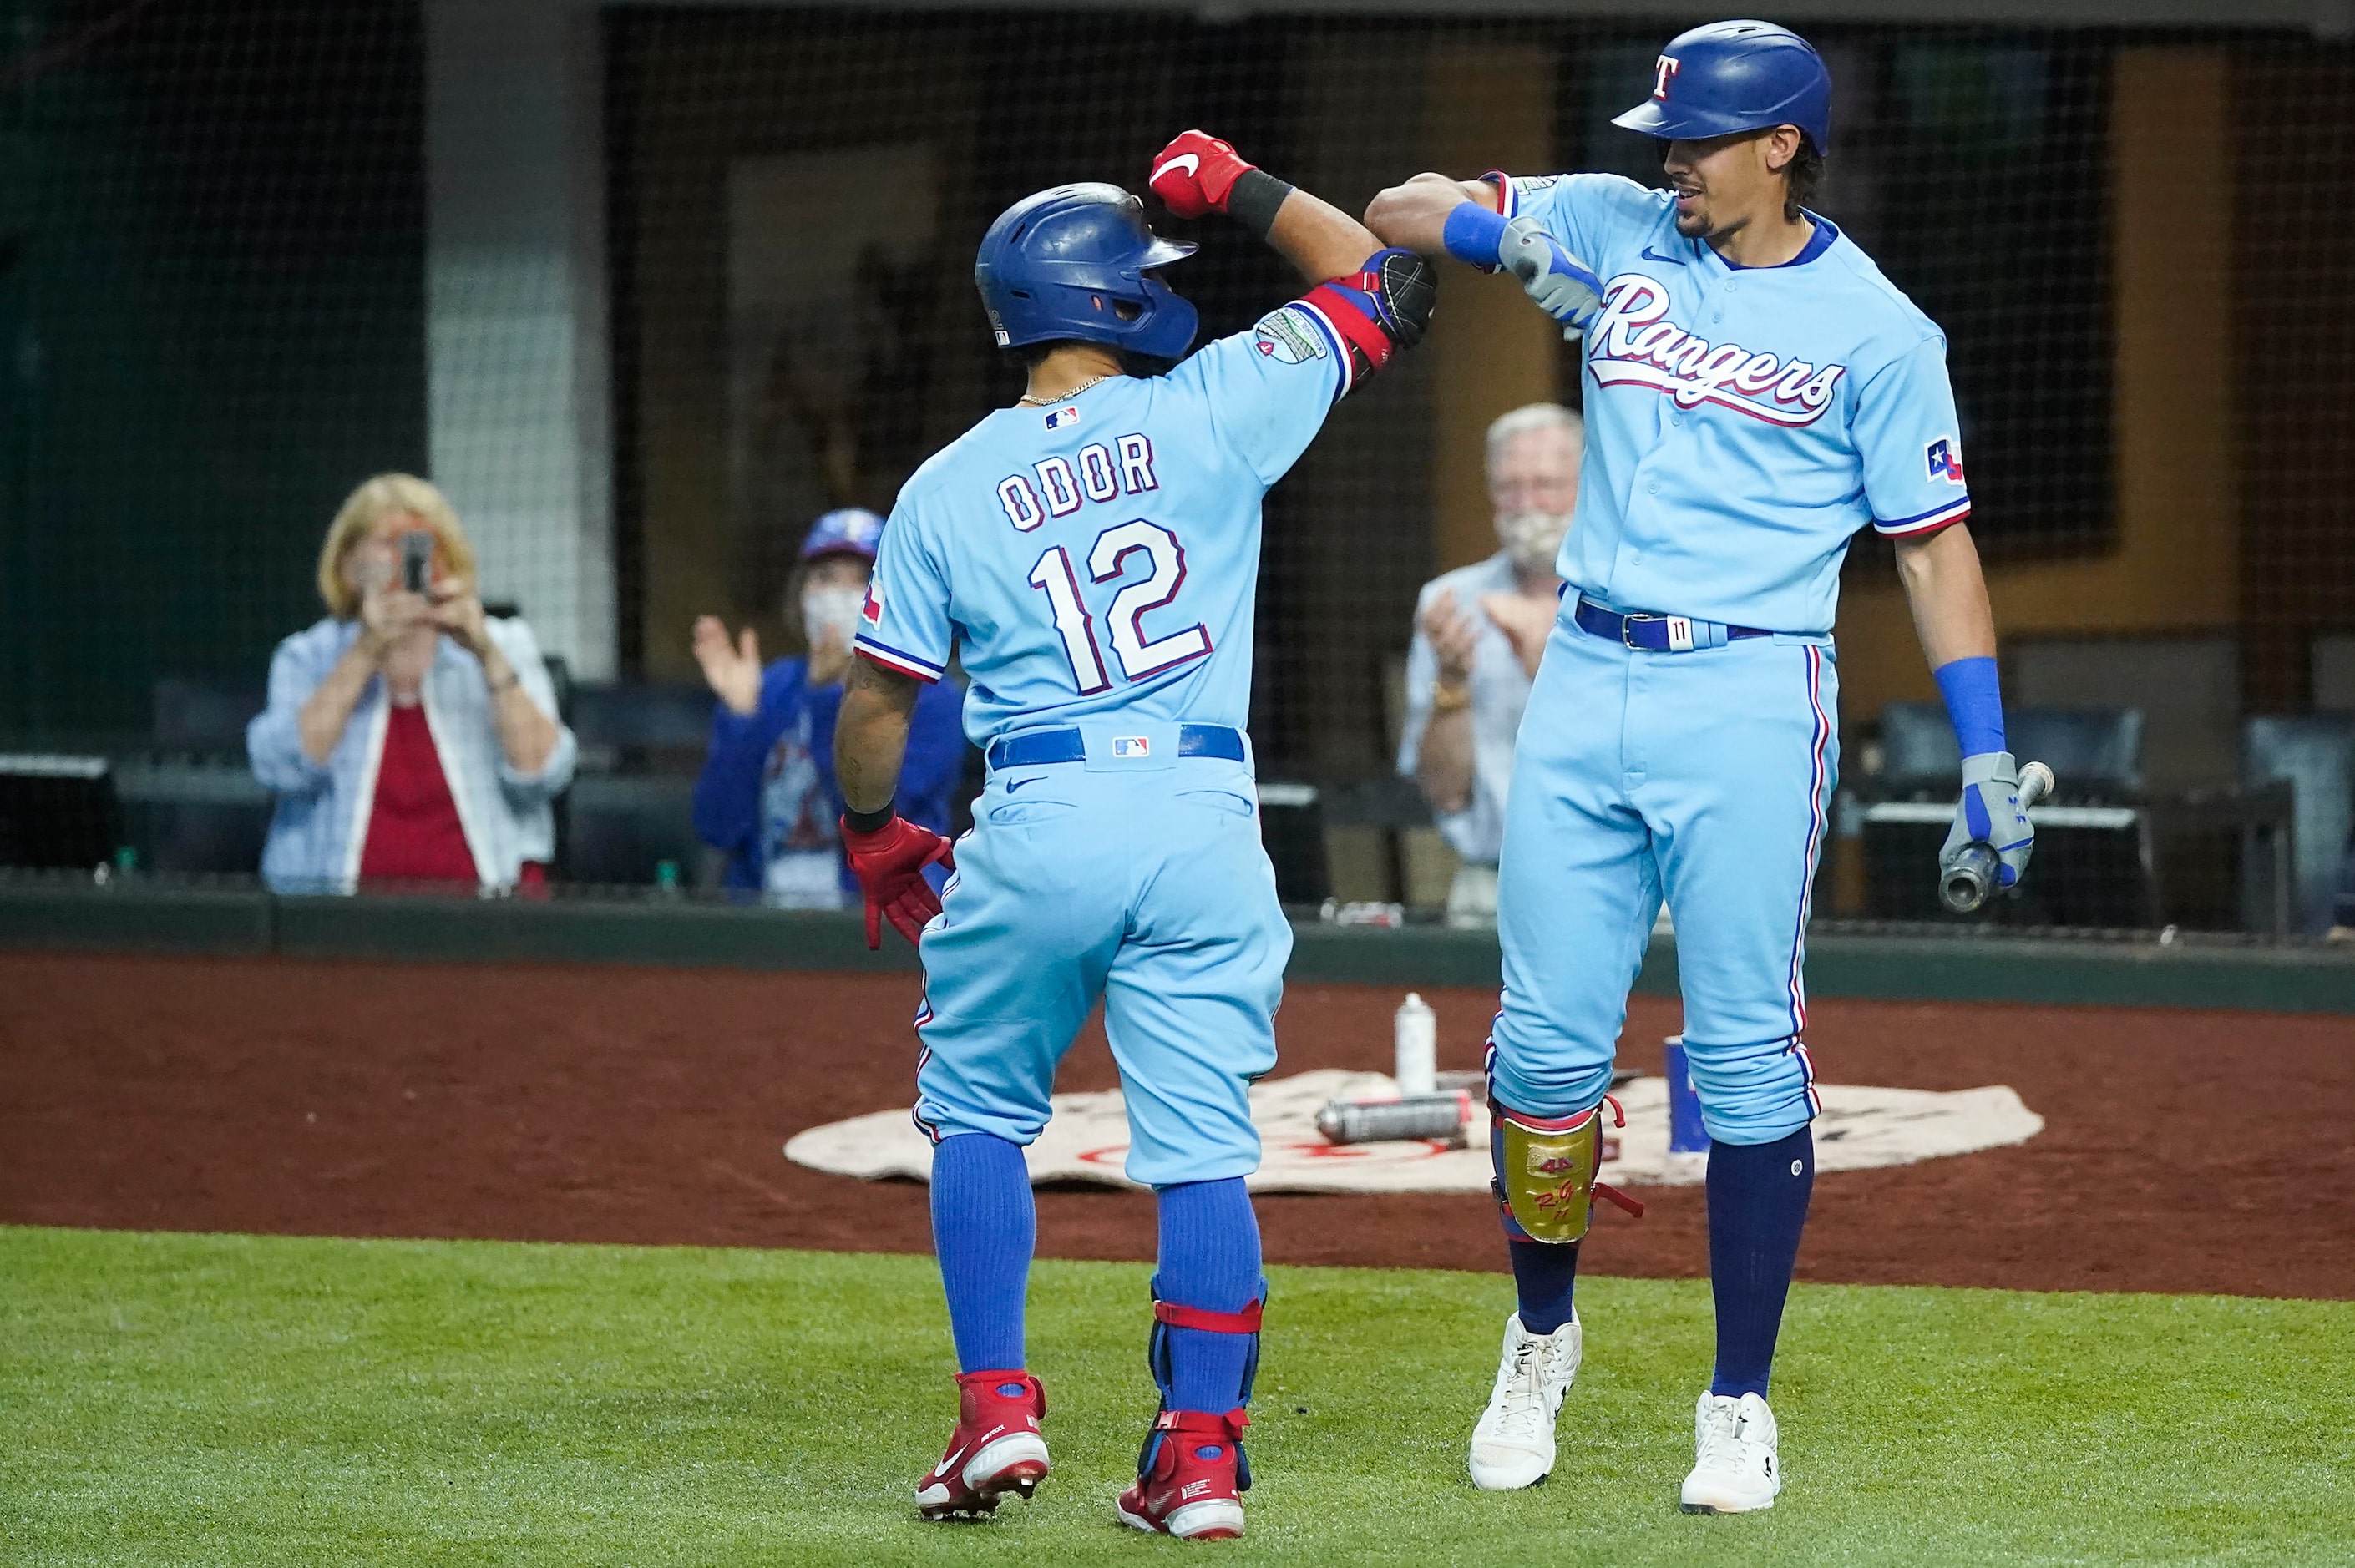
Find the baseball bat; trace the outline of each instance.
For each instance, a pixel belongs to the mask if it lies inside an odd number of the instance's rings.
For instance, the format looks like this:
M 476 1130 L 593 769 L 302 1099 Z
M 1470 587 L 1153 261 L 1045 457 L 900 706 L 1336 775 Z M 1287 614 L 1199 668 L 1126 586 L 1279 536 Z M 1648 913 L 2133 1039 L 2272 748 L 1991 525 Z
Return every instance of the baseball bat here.
M 1996 888 L 1999 857 L 1991 844 L 1982 842 L 1966 845 L 1954 866 L 1943 876 L 1940 890 L 1942 901 L 1949 912 L 1967 915 L 1979 909 Z M 2042 762 L 2030 762 L 2020 771 L 2019 789 L 2021 810 L 2026 811 L 2054 788 L 2052 770 Z

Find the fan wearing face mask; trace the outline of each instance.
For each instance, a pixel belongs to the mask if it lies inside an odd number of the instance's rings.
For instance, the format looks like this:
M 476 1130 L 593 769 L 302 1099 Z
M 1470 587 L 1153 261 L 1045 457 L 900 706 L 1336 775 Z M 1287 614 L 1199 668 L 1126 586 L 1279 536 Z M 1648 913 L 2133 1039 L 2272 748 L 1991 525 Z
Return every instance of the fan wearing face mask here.
M 1486 560 L 1443 574 L 1421 589 L 1406 672 L 1406 712 L 1397 769 L 1417 783 L 1444 839 L 1462 859 L 1446 906 L 1451 925 L 1494 925 L 1497 863 L 1516 736 L 1545 643 L 1559 610 L 1555 564 L 1576 500 L 1584 429 L 1578 414 L 1555 403 L 1539 403 L 1514 409 L 1495 420 L 1487 431 L 1486 466 L 1500 551 Z
M 847 507 L 820 515 L 805 540 L 787 596 L 789 616 L 797 615 L 809 652 L 762 665 L 756 633 L 748 626 L 732 641 L 719 617 L 702 616 L 692 628 L 693 652 L 718 700 L 706 762 L 694 793 L 694 820 L 700 837 L 729 854 L 725 884 L 786 908 L 838 908 L 857 905 L 858 894 L 843 860 L 837 825 L 843 808 L 833 772 L 833 731 L 885 521 L 871 511 Z M 913 711 L 900 797 L 903 817 L 943 833 L 949 826 L 950 797 L 963 767 L 962 688 L 952 680 L 924 687 Z

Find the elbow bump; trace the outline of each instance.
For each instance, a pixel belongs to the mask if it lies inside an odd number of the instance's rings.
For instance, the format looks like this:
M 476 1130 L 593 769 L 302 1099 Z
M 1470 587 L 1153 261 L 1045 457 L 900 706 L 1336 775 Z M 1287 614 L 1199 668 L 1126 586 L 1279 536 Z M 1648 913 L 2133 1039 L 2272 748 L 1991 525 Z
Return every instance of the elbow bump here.
M 1389 237 L 1383 233 L 1384 225 L 1395 223 L 1411 212 L 1417 203 L 1420 193 L 1417 188 L 1436 181 L 1444 183 L 1444 177 L 1427 172 L 1414 175 L 1401 185 L 1386 187 L 1376 195 L 1366 209 L 1363 220 L 1368 228 L 1387 240 Z

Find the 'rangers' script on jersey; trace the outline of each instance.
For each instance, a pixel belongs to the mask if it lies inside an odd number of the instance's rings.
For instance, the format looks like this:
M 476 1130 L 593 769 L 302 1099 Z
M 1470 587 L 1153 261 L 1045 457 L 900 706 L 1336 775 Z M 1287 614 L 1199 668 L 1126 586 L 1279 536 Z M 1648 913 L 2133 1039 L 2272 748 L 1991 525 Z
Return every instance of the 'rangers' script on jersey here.
M 1806 359 L 1781 360 L 1773 353 L 1753 352 L 1733 343 L 1715 344 L 1667 319 L 1671 299 L 1667 288 L 1642 273 L 1625 273 L 1614 278 L 1606 288 L 1604 311 L 1594 325 L 1591 368 L 1600 385 L 1647 385 L 1671 397 L 1679 407 L 1691 408 L 1707 400 L 1768 422 L 1791 428 L 1812 424 L 1828 406 L 1846 366 L 1828 365 L 1819 369 Z

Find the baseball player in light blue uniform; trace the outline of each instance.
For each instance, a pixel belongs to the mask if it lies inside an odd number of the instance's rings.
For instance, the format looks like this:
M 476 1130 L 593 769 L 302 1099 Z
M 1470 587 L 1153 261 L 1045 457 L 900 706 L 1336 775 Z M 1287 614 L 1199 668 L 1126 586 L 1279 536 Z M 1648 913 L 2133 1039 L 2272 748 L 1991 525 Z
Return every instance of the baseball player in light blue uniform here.
M 1708 1182 L 1719 1357 L 1696 1415 L 1696 1463 L 1680 1493 L 1688 1512 L 1770 1508 L 1783 1483 L 1767 1378 L 1812 1181 L 1814 1094 L 1802 969 L 1809 897 L 1838 768 L 1837 666 L 1831 638 L 1840 564 L 1852 535 L 1868 526 L 1894 538 L 1919 630 L 1964 744 L 1963 797 L 1945 859 L 1979 843 L 1998 852 L 2006 885 L 2025 868 L 2032 839 L 2004 739 L 1986 592 L 1964 519 L 1970 509 L 1942 334 L 1832 222 L 1804 208 L 1828 144 L 1829 77 L 1805 39 L 1764 22 L 1726 22 L 1684 33 L 1657 60 L 1651 96 L 1616 122 L 1664 140 L 1667 191 L 1604 175 L 1413 180 L 1378 197 L 1368 221 L 1385 240 L 1513 271 L 1541 307 L 1582 338 L 1586 454 L 1578 508 L 1558 563 L 1568 587 L 1520 729 L 1499 876 L 1504 992 L 1489 1063 L 1498 1192 L 1519 1292 L 1493 1395 L 1470 1445 L 1475 1481 L 1494 1490 L 1533 1484 L 1553 1466 L 1555 1418 L 1582 1352 L 1572 1286 L 1595 1189 L 1601 1122 L 1628 991 L 1664 896 L 1675 915 L 1689 1068 L 1712 1139 Z
M 962 1370 L 959 1426 L 941 1464 L 918 1485 L 919 1511 L 932 1519 L 984 1514 L 1047 1474 L 1043 1392 L 1026 1366 L 1022 1306 L 1035 1228 L 1022 1150 L 1044 1128 L 1055 1067 L 1100 998 L 1129 1114 L 1126 1174 L 1157 1192 L 1162 1238 L 1149 1355 L 1163 1401 L 1119 1516 L 1136 1528 L 1194 1538 L 1240 1535 L 1249 1473 L 1240 1447 L 1263 1296 L 1258 1230 L 1242 1182 L 1261 1157 L 1246 1089 L 1275 1064 L 1273 1020 L 1292 942 L 1261 842 L 1247 721 L 1263 495 L 1299 457 L 1339 397 L 1420 334 L 1433 299 L 1428 262 L 1384 251 L 1359 222 L 1245 164 L 1226 143 L 1188 132 L 1157 160 L 1152 188 L 1181 217 L 1223 210 L 1266 239 L 1319 285 L 1246 331 L 1190 355 L 1196 313 L 1154 270 L 1191 252 L 1148 231 L 1138 199 L 1109 185 L 1060 185 L 1010 207 L 983 240 L 975 274 L 999 343 L 1028 361 L 1030 390 L 931 459 L 906 484 L 883 538 L 836 738 L 847 844 L 870 912 L 920 940 L 926 978 L 915 1118 L 934 1141 L 933 1228 Z M 891 815 L 890 800 L 917 683 L 939 679 L 954 655 L 969 679 L 966 729 L 990 763 L 973 832 L 954 847 Z M 935 860 L 956 867 L 937 902 L 920 875 Z

